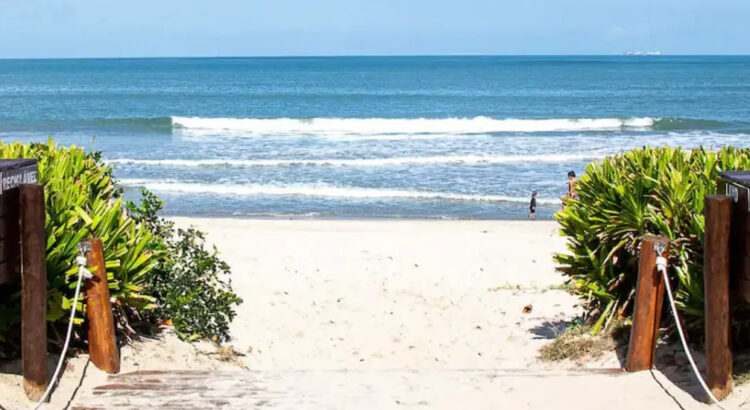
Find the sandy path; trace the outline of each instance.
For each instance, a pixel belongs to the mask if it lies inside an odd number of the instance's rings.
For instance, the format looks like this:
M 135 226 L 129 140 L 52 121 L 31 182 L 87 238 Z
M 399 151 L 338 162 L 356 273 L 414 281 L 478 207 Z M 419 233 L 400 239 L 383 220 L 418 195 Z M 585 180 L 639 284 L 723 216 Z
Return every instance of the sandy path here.
M 554 270 L 551 255 L 565 247 L 551 222 L 465 221 L 307 221 L 200 219 L 175 219 L 180 226 L 193 225 L 205 231 L 233 269 L 234 288 L 245 299 L 231 328 L 239 351 L 253 350 L 244 358 L 251 372 L 217 373 L 191 395 L 211 397 L 236 396 L 227 408 L 245 408 L 263 396 L 266 404 L 282 408 L 377 408 L 494 409 L 498 408 L 591 409 L 597 408 L 624 409 L 704 408 L 691 375 L 685 372 L 685 358 L 671 353 L 671 360 L 684 370 L 666 376 L 659 371 L 617 376 L 593 372 L 577 374 L 572 363 L 549 365 L 538 360 L 538 349 L 555 335 L 555 325 L 576 315 L 575 298 L 559 288 L 564 280 Z M 179 343 L 158 343 L 134 353 L 124 370 L 213 369 L 215 364 L 199 362 L 191 347 Z M 88 377 L 79 395 L 82 404 L 99 403 L 105 396 L 90 389 L 104 381 L 101 374 Z M 612 352 L 588 367 L 615 368 L 620 364 Z M 732 408 L 742 408 L 749 394 L 740 387 L 728 402 Z M 119 396 L 129 400 L 148 399 L 141 390 L 122 390 Z M 185 400 L 185 389 L 158 396 L 163 400 Z M 64 391 L 74 388 L 75 374 L 66 376 Z M 525 305 L 532 305 L 531 313 L 522 313 Z M 65 403 L 62 392 L 55 401 Z
M 553 331 L 548 325 L 571 317 L 575 312 L 575 299 L 558 288 L 564 281 L 554 270 L 550 255 L 565 246 L 552 222 L 456 221 L 282 221 L 211 219 L 176 220 L 182 225 L 189 223 L 209 233 L 209 237 L 233 268 L 234 285 L 245 300 L 231 329 L 240 350 L 254 347 L 247 364 L 253 369 L 456 369 L 517 368 L 542 365 L 536 359 L 538 348 Z M 523 314 L 523 306 L 533 305 L 532 313 Z
M 253 349 L 246 359 L 249 369 L 275 375 L 269 386 L 288 389 L 290 397 L 311 395 L 333 409 L 342 402 L 336 390 L 363 389 L 364 397 L 349 404 L 367 409 L 372 400 L 383 400 L 381 408 L 419 407 L 426 401 L 429 408 L 454 409 L 458 403 L 474 403 L 474 408 L 548 408 L 575 409 L 607 407 L 614 409 L 645 408 L 703 408 L 692 375 L 686 372 L 684 356 L 666 352 L 681 364 L 677 372 L 668 369 L 669 377 L 659 371 L 620 376 L 592 375 L 581 378 L 548 377 L 552 373 L 576 367 L 570 363 L 552 365 L 539 361 L 538 349 L 555 335 L 556 325 L 577 315 L 576 299 L 560 288 L 564 280 L 554 269 L 551 255 L 565 249 L 554 222 L 498 221 L 368 221 L 177 219 L 179 226 L 193 225 L 205 231 L 232 267 L 235 289 L 245 299 L 232 328 L 238 350 Z M 613 351 L 587 367 L 616 368 L 621 365 Z M 488 373 L 518 370 L 537 373 L 527 376 L 484 377 Z M 728 402 L 737 408 L 748 394 L 740 387 Z M 338 370 L 330 374 L 331 384 L 320 386 L 313 379 L 327 370 Z M 532 313 L 522 313 L 525 305 L 532 305 Z

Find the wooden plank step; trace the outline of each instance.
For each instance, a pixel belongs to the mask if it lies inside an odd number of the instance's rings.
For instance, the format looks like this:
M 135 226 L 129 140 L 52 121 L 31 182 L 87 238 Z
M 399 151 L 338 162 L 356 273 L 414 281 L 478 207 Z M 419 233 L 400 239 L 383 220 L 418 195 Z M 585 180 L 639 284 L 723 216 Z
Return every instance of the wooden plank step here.
M 400 408 L 405 403 L 421 403 L 440 404 L 442 408 L 455 408 L 452 397 L 462 397 L 467 394 L 467 408 L 491 404 L 507 393 L 531 388 L 544 380 L 548 383 L 565 383 L 571 392 L 586 390 L 589 377 L 612 379 L 612 389 L 621 389 L 618 380 L 625 375 L 621 369 L 589 369 L 534 371 L 524 369 L 486 370 L 446 370 L 416 371 L 412 370 L 376 371 L 321 370 L 257 371 L 143 371 L 110 376 L 107 383 L 77 399 L 72 408 L 79 410 L 144 409 L 244 409 L 267 407 L 279 409 L 383 409 Z

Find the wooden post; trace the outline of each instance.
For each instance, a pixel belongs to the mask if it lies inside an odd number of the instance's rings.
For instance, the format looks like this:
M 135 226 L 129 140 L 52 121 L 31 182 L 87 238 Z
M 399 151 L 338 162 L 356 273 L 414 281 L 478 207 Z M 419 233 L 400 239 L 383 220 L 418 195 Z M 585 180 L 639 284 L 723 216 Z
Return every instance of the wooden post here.
M 657 253 L 654 246 L 664 247 L 663 256 L 667 257 L 669 249 L 669 242 L 666 238 L 649 235 L 645 235 L 642 240 L 633 319 L 626 362 L 626 368 L 627 372 L 633 372 L 651 369 L 653 364 L 665 289 L 661 274 L 656 268 Z
M 47 357 L 47 340 L 46 307 L 47 298 L 46 251 L 44 189 L 42 185 L 20 185 L 19 190 L 19 209 L 21 248 L 22 312 L 21 331 L 22 347 L 23 388 L 28 398 L 34 401 L 40 400 L 48 386 Z
M 730 394 L 732 390 L 732 366 L 731 333 L 729 303 L 730 264 L 729 260 L 730 254 L 729 246 L 733 201 L 731 197 L 722 195 L 710 195 L 705 198 L 705 236 L 704 259 L 706 354 L 707 372 L 706 383 L 716 398 L 721 400 Z
M 92 239 L 78 244 L 86 251 L 87 259 L 87 265 L 93 274 L 93 278 L 86 281 L 86 292 L 88 327 L 88 343 L 90 359 L 98 368 L 109 373 L 118 373 L 120 369 L 120 363 L 119 352 L 117 347 L 113 317 L 102 246 L 101 239 Z

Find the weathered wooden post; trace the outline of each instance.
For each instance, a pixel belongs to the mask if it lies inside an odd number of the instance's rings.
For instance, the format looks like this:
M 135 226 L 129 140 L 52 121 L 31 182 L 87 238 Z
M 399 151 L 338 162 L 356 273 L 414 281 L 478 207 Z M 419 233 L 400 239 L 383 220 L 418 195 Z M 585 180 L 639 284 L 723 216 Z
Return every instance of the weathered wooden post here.
M 707 373 L 706 382 L 712 393 L 720 401 L 732 392 L 732 363 L 730 309 L 730 235 L 733 201 L 732 197 L 721 195 L 713 195 L 705 197 L 705 236 L 704 259 L 706 358 Z
M 21 185 L 19 189 L 20 203 L 21 271 L 22 285 L 22 319 L 21 323 L 23 382 L 24 391 L 31 400 L 40 400 L 48 385 L 46 307 L 47 297 L 46 250 L 44 188 L 40 185 Z
M 669 242 L 666 238 L 652 235 L 645 235 L 642 240 L 634 308 L 634 312 L 626 363 L 627 372 L 633 372 L 651 369 L 654 363 L 655 346 L 658 339 L 658 333 L 665 289 L 661 274 L 656 267 L 656 258 L 661 255 L 667 258 L 669 247 Z
M 88 343 L 90 359 L 98 368 L 109 373 L 118 373 L 120 369 L 120 359 L 116 339 L 114 323 L 102 246 L 101 239 L 93 239 L 79 243 L 79 247 L 87 256 L 87 265 L 94 277 L 86 281 L 87 316 L 88 322 Z

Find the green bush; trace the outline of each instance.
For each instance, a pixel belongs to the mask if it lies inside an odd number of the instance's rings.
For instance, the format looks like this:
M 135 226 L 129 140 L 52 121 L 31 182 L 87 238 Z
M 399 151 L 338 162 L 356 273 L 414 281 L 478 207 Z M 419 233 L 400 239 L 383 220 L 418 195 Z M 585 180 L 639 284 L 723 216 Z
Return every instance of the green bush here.
M 218 257 L 216 248 L 206 249 L 202 232 L 192 229 L 174 229 L 173 223 L 157 216 L 164 203 L 148 191 L 142 190 L 143 197 L 140 206 L 130 205 L 131 214 L 156 234 L 159 240 L 155 246 L 167 256 L 148 276 L 148 282 L 152 293 L 160 302 L 152 313 L 157 317 L 171 319 L 177 333 L 184 339 L 210 338 L 219 342 L 229 340 L 229 325 L 235 315 L 233 306 L 243 301 L 232 292 L 229 266 Z
M 579 200 L 571 201 L 567 208 L 557 212 L 555 216 L 567 241 L 568 254 L 556 254 L 555 259 L 573 287 L 575 293 L 582 298 L 587 320 L 593 324 L 593 333 L 597 332 L 619 319 L 626 319 L 631 317 L 637 276 L 638 252 L 643 234 L 661 234 L 673 241 L 670 251 L 670 282 L 676 290 L 677 307 L 688 328 L 699 335 L 703 325 L 704 301 L 702 268 L 704 228 L 703 204 L 705 195 L 715 193 L 719 173 L 725 170 L 750 169 L 750 150 L 726 147 L 716 152 L 700 149 L 691 150 L 644 147 L 589 164 L 577 185 Z M 734 326 L 743 326 L 743 321 L 736 320 Z
M 46 255 L 48 286 L 47 320 L 50 324 L 50 342 L 61 342 L 63 328 L 67 323 L 77 276 L 77 244 L 82 240 L 97 237 L 102 240 L 113 310 L 119 330 L 131 334 L 135 323 L 147 324 L 164 319 L 172 319 L 183 338 L 204 338 L 227 339 L 228 325 L 233 316 L 232 305 L 240 302 L 227 283 L 229 268 L 212 253 L 205 250 L 201 241 L 202 234 L 195 231 L 173 231 L 171 224 L 156 216 L 161 203 L 149 193 L 140 207 L 124 200 L 112 177 L 112 169 L 103 164 L 99 152 L 87 152 L 78 147 L 57 147 L 51 139 L 47 144 L 0 143 L 0 158 L 34 158 L 38 160 L 39 182 L 45 185 L 46 227 L 47 238 Z M 0 357 L 15 354 L 20 341 L 20 282 L 0 286 Z M 76 322 L 82 322 L 85 310 L 85 301 L 81 296 Z M 168 292 L 179 289 L 190 289 L 196 292 L 189 297 Z

